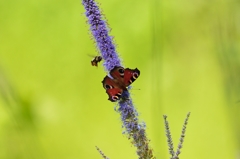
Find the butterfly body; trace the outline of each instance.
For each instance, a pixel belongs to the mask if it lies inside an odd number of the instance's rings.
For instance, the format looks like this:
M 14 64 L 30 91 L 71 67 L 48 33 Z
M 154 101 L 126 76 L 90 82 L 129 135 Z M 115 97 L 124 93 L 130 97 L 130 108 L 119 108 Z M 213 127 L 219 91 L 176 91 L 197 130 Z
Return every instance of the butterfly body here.
M 91 61 L 91 65 L 94 66 L 96 66 L 97 67 L 99 62 L 101 62 L 102 58 L 101 56 L 95 56 Z
M 126 91 L 128 86 L 132 83 L 139 77 L 140 73 L 140 72 L 137 68 L 135 69 L 124 68 L 119 66 L 115 66 L 110 72 L 111 78 L 109 76 L 105 76 L 105 77 L 102 82 L 103 84 L 103 86 L 106 90 L 106 92 L 109 96 L 109 100 L 113 102 L 114 102 L 120 99 L 122 95 L 123 91 Z

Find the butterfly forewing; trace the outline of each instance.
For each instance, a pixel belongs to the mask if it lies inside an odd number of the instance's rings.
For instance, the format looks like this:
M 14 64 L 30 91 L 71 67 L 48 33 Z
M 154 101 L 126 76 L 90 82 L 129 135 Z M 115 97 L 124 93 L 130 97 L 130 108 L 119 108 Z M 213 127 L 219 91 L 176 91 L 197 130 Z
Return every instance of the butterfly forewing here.
M 117 84 L 117 80 L 115 79 L 111 79 L 110 77 L 106 76 L 105 77 L 103 81 L 102 80 L 103 86 L 106 90 L 109 89 L 116 88 L 120 88 L 118 82 Z
M 130 85 L 139 77 L 140 73 L 140 72 L 137 68 L 133 70 L 133 69 L 126 68 L 124 74 L 124 82 L 126 87 Z
M 116 80 L 109 78 L 111 77 L 105 76 L 104 80 L 102 81 L 103 85 L 103 86 L 106 90 L 106 94 L 107 93 L 109 97 L 108 99 L 113 102 L 117 101 L 120 98 L 123 91 L 123 89 L 119 88 L 118 84 L 114 81 Z
M 118 88 L 113 88 L 111 89 L 107 89 L 106 91 L 109 96 L 108 100 L 112 101 L 113 102 L 114 102 L 120 99 L 120 98 L 122 94 L 123 90 Z
M 110 74 L 113 78 L 118 80 L 119 81 L 125 82 L 124 81 L 124 71 L 125 71 L 123 67 L 117 66 L 115 66 L 110 72 Z

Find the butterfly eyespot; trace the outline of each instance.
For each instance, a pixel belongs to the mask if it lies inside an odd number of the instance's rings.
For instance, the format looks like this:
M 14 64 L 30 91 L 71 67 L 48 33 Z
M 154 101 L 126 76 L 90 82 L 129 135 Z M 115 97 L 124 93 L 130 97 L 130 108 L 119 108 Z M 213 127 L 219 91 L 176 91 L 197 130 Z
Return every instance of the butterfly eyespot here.
M 118 71 L 122 77 L 123 75 L 124 77 L 124 68 L 119 68 Z
M 119 99 L 119 97 L 117 96 L 112 96 L 112 100 L 115 101 Z
M 134 80 L 138 78 L 139 74 L 135 72 L 133 74 L 133 78 Z
M 114 88 L 110 85 L 106 84 L 105 87 L 105 89 L 111 89 Z

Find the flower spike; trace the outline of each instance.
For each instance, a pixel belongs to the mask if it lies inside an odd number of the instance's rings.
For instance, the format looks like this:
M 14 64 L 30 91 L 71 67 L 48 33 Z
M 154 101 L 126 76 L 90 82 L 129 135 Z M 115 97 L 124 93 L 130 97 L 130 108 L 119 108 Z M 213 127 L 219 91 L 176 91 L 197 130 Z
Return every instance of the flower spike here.
M 106 71 L 110 72 L 115 66 L 122 66 L 121 61 L 116 51 L 116 48 L 113 41 L 113 37 L 108 34 L 110 30 L 107 25 L 106 21 L 101 12 L 99 8 L 94 0 L 82 0 L 82 4 L 83 4 L 86 11 L 85 14 L 88 20 L 88 24 L 90 25 L 90 29 L 96 43 L 96 45 L 102 56 L 104 61 L 103 65 Z M 149 146 L 149 139 L 147 139 L 145 130 L 146 128 L 145 123 L 139 121 L 137 112 L 133 104 L 128 90 L 124 90 L 121 96 L 121 100 L 119 101 L 119 105 L 118 112 L 120 113 L 123 127 L 125 129 L 124 134 L 128 135 L 128 138 L 132 140 L 131 142 L 137 149 L 137 154 L 139 157 L 139 159 L 150 159 L 154 158 L 153 155 L 153 150 Z

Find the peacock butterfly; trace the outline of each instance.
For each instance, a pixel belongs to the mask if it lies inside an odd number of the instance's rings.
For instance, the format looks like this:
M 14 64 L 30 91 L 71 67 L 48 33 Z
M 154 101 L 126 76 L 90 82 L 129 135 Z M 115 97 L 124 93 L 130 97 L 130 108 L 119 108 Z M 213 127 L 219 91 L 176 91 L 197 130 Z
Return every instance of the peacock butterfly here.
M 106 93 L 107 93 L 109 97 L 108 100 L 114 102 L 120 99 L 124 90 L 128 90 L 127 89 L 126 87 L 130 85 L 139 77 L 140 73 L 140 72 L 137 68 L 135 69 L 124 68 L 120 66 L 116 66 L 110 71 L 111 79 L 109 76 L 105 76 L 105 77 L 102 82 L 103 83 L 103 87 L 106 89 Z
M 99 62 L 103 59 L 102 58 L 101 56 L 95 56 L 91 61 L 92 66 L 96 66 L 97 67 Z

